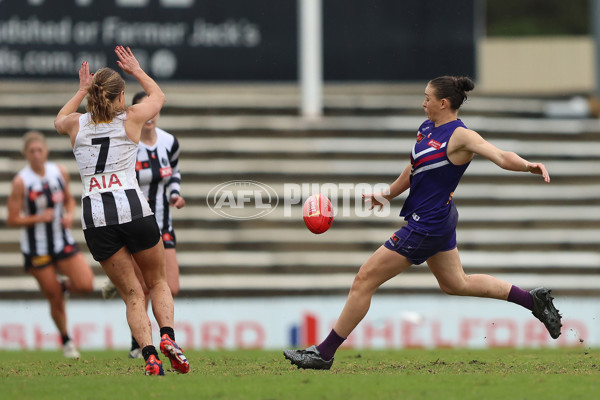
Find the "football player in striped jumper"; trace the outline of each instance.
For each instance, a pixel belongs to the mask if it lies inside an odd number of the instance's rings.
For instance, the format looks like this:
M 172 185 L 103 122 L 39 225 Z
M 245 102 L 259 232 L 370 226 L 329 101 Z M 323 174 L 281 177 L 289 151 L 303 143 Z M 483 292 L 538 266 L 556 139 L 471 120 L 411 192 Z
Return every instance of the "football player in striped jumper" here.
M 152 343 L 151 325 L 145 307 L 143 290 L 136 275 L 132 259 L 138 264 L 151 297 L 153 312 L 159 326 L 161 338 L 160 349 L 170 360 L 172 368 L 178 372 L 186 374 L 189 370 L 189 363 L 175 342 L 173 300 L 166 278 L 164 251 L 159 228 L 146 199 L 138 185 L 135 174 L 136 156 L 142 125 L 159 112 L 165 101 L 164 94 L 155 81 L 144 72 L 130 49 L 117 45 L 115 52 L 118 58 L 117 64 L 124 72 L 133 76 L 148 94 L 147 101 L 127 108 L 125 102 L 125 81 L 117 72 L 109 68 L 102 68 L 92 75 L 87 62 L 83 62 L 79 71 L 80 88 L 59 112 L 55 121 L 55 127 L 60 134 L 69 135 L 83 184 L 82 203 L 82 224 L 87 245 L 95 260 L 99 261 L 104 271 L 117 288 L 126 305 L 126 315 L 132 333 L 141 346 L 146 365 L 145 375 L 164 375 L 162 364 Z M 87 95 L 86 114 L 77 113 L 78 108 Z
M 29 164 L 20 171 L 13 180 L 11 192 L 7 204 L 8 208 L 7 225 L 21 228 L 21 250 L 24 256 L 25 270 L 35 278 L 43 294 L 49 302 L 51 316 L 61 336 L 64 357 L 79 358 L 80 354 L 68 334 L 65 304 L 65 291 L 79 294 L 88 293 L 93 290 L 93 272 L 79 249 L 70 232 L 72 226 L 75 201 L 69 190 L 69 176 L 64 166 L 47 161 L 49 153 L 44 136 L 41 132 L 32 131 L 25 133 L 23 153 Z M 58 273 L 67 276 L 66 280 L 59 280 Z
M 425 90 L 425 99 L 422 105 L 428 118 L 419 128 L 409 163 L 387 192 L 363 195 L 365 202 L 380 207 L 405 191 L 410 190 L 401 212 L 408 224 L 396 232 L 362 265 L 353 282 L 345 305 L 333 329 L 325 340 L 317 346 L 311 346 L 304 350 L 286 350 L 283 355 L 299 368 L 327 369 L 331 367 L 336 350 L 364 317 L 369 309 L 372 296 L 380 285 L 404 271 L 412 265 L 426 262 L 443 292 L 453 295 L 483 297 L 505 300 L 518 304 L 530 310 L 545 326 L 552 338 L 557 339 L 561 332 L 561 317 L 553 304 L 549 289 L 542 288 L 526 291 L 489 275 L 479 274 L 465 275 L 458 253 L 456 239 L 456 229 L 458 214 L 452 198 L 459 181 L 475 154 L 485 157 L 503 169 L 541 175 L 544 182 L 549 183 L 550 178 L 544 164 L 527 161 L 513 152 L 503 151 L 485 140 L 476 132 L 467 128 L 458 117 L 458 110 L 467 97 L 466 93 L 474 88 L 474 82 L 466 77 L 443 76 L 430 80 Z
M 167 282 L 174 298 L 179 293 L 179 267 L 176 255 L 176 240 L 169 208 L 171 206 L 181 209 L 185 206 L 185 201 L 180 192 L 181 176 L 178 166 L 180 149 L 178 140 L 172 135 L 156 126 L 160 113 L 143 124 L 137 155 L 136 174 L 138 182 L 142 191 L 147 198 L 160 229 L 165 250 Z M 133 336 L 129 358 L 141 358 L 141 348 Z M 137 104 L 147 98 L 147 94 L 142 91 L 134 95 L 132 104 Z M 150 299 L 148 291 L 141 279 L 146 297 L 146 306 Z

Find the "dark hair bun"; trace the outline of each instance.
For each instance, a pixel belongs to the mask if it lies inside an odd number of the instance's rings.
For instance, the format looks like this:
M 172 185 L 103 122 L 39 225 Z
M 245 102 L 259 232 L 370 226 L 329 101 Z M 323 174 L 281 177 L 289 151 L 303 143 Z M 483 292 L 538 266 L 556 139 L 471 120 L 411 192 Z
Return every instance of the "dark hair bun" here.
M 470 91 L 474 89 L 475 85 L 472 79 L 468 78 L 470 77 L 461 76 L 456 78 L 457 80 L 457 85 L 459 89 L 465 92 L 466 92 Z

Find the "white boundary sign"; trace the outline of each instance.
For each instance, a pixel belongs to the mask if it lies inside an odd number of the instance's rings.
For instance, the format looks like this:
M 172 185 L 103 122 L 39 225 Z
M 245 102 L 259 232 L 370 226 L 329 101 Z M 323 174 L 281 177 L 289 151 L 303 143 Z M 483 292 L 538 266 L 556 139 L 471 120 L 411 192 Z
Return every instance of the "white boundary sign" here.
M 552 340 L 541 323 L 527 310 L 508 302 L 486 299 L 463 298 L 439 295 L 415 295 L 407 296 L 375 295 L 369 313 L 346 342 L 346 347 L 363 348 L 424 348 L 447 347 L 483 348 L 492 347 L 569 347 L 573 346 L 600 347 L 600 298 L 556 297 L 555 303 L 563 315 L 563 332 L 559 340 Z M 303 347 L 321 340 L 328 334 L 345 302 L 345 296 L 319 296 L 319 297 L 175 299 L 176 339 L 184 349 L 238 349 L 242 348 L 279 349 L 291 346 Z M 130 334 L 125 318 L 125 310 L 122 301 L 70 300 L 67 305 L 70 335 L 81 349 L 128 348 L 130 341 Z M 0 301 L 0 349 L 58 349 L 59 339 L 45 301 Z M 153 323 L 155 342 L 158 342 L 158 327 Z

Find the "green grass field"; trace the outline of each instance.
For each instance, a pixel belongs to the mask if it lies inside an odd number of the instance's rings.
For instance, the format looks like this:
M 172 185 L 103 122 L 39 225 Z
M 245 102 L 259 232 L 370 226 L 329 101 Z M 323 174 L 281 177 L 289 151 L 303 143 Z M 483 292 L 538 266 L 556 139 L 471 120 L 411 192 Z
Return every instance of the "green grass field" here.
M 330 371 L 297 370 L 277 351 L 186 351 L 193 368 L 188 375 L 180 375 L 167 371 L 166 377 L 147 377 L 143 375 L 143 361 L 126 359 L 127 351 L 84 351 L 80 361 L 65 360 L 59 352 L 41 351 L 0 351 L 1 399 L 157 399 L 161 398 L 198 399 L 490 399 L 600 399 L 600 350 L 581 348 L 563 349 L 518 350 L 510 349 L 478 350 L 436 350 L 364 351 L 344 350 L 337 353 L 335 363 Z

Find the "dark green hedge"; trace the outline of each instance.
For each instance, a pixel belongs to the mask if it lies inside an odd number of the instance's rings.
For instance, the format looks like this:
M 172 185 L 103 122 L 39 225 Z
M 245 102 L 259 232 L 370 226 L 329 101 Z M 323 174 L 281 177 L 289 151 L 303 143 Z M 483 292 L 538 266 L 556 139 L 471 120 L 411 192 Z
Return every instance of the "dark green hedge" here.
M 486 0 L 487 36 L 523 36 L 546 35 L 586 35 L 590 33 L 590 18 L 591 0 Z

